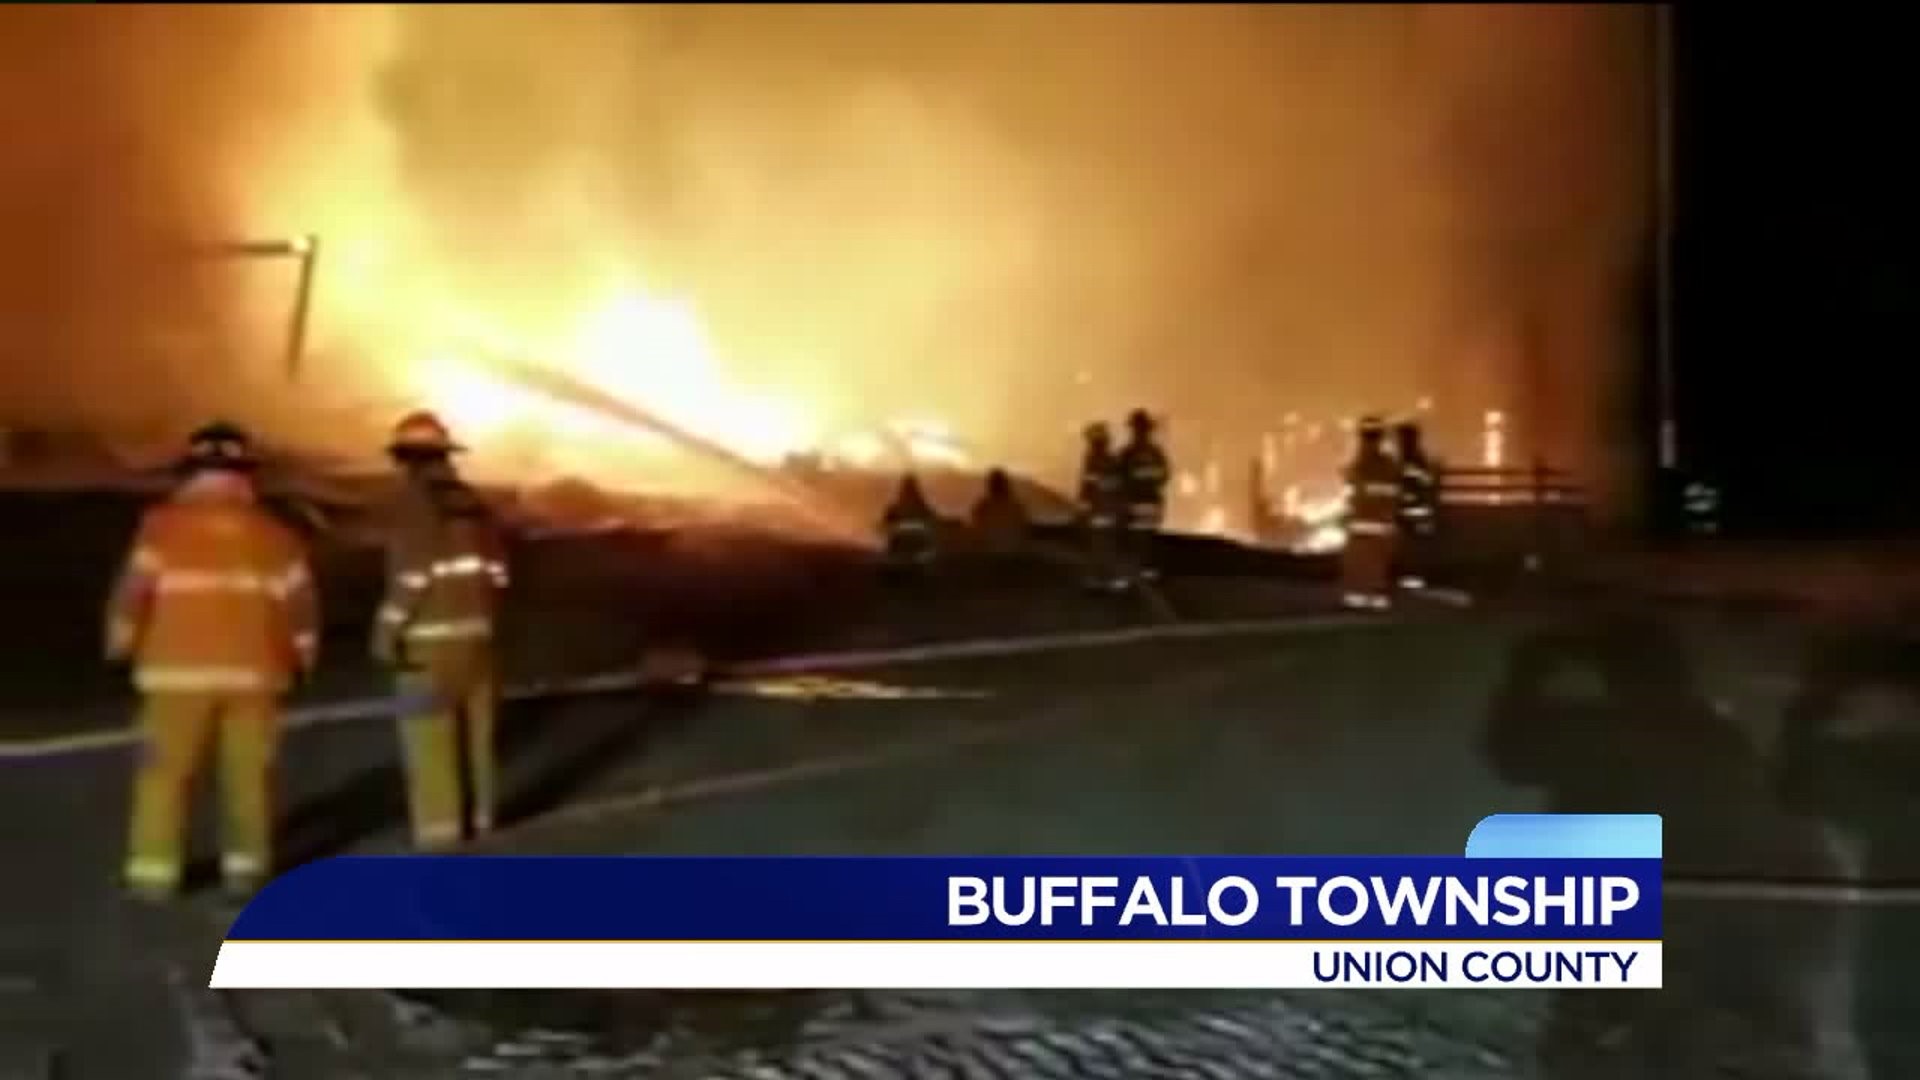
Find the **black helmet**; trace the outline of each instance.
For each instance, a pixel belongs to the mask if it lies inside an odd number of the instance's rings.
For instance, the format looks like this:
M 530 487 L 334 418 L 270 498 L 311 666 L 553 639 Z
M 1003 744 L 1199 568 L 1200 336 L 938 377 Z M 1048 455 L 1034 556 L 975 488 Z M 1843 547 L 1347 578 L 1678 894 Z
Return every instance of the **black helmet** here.
M 1145 408 L 1137 408 L 1128 413 L 1127 424 L 1129 429 L 1135 432 L 1151 432 L 1155 426 L 1155 420 Z
M 1357 423 L 1357 434 L 1360 440 L 1368 442 L 1376 442 L 1385 437 L 1386 427 L 1383 421 L 1377 416 L 1364 416 Z
M 1010 475 L 1004 468 L 994 467 L 987 472 L 985 479 L 986 490 L 991 496 L 1002 497 L 1012 494 L 1012 484 Z
M 1088 443 L 1099 444 L 1111 442 L 1111 433 L 1107 423 L 1096 421 L 1087 425 L 1083 430 L 1083 437 Z
M 259 464 L 249 435 L 237 425 L 224 421 L 213 421 L 197 429 L 189 436 L 187 450 L 179 463 L 181 470 L 187 472 L 218 470 L 246 473 L 254 471 Z

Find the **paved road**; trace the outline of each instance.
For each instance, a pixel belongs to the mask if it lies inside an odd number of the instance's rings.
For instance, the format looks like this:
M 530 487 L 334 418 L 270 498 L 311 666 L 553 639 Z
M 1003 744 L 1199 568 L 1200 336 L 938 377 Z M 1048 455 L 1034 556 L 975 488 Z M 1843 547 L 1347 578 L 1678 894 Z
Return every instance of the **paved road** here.
M 887 700 L 731 698 L 679 710 L 621 700 L 576 701 L 517 718 L 542 738 L 515 763 L 520 787 L 568 809 L 503 841 L 514 850 L 565 852 L 1454 852 L 1485 813 L 1545 808 L 1658 810 L 1670 815 L 1669 861 L 1680 875 L 1795 878 L 1857 872 L 1895 831 L 1885 806 L 1820 817 L 1787 812 L 1766 757 L 1795 687 L 1791 639 L 1745 627 L 1580 626 L 1550 631 L 1486 620 L 1215 643 L 1189 642 L 863 673 L 870 680 L 989 695 Z M 283 1076 L 632 1076 L 1616 1077 L 1626 1075 L 1863 1078 L 1862 1048 L 1876 1056 L 1874 1079 L 1920 1075 L 1920 1062 L 1898 1036 L 1920 1028 L 1902 1001 L 1898 965 L 1920 960 L 1920 921 L 1902 911 L 1866 918 L 1839 908 L 1720 900 L 1670 905 L 1668 990 L 1648 996 L 1424 994 L 1114 995 L 982 994 L 742 995 L 438 995 L 416 1008 L 376 995 L 249 995 L 239 1017 L 277 1050 Z M 59 819 L 59 843 L 14 844 L 14 863 L 36 885 L 0 899 L 16 967 L 43 985 L 55 1023 L 37 1029 L 73 1051 L 76 1076 L 151 1075 L 153 1062 L 181 1055 L 177 1011 L 160 975 L 168 963 L 205 963 L 209 921 L 141 917 L 97 888 L 117 849 L 125 763 L 99 756 L 6 775 L 0 810 L 16 823 Z M 288 751 L 300 764 L 288 832 L 298 839 L 369 806 L 363 844 L 398 822 L 398 779 L 367 770 L 390 754 L 386 731 L 364 725 L 303 735 Z M 662 787 L 685 797 L 660 811 L 635 810 L 631 794 Z

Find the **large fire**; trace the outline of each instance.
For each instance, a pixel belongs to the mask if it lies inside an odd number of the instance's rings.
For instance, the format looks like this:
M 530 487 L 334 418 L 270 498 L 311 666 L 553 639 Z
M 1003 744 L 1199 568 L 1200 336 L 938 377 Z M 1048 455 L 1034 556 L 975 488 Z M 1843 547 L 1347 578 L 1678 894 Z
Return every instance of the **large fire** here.
M 387 408 L 426 406 L 440 412 L 472 450 L 475 472 L 513 484 L 573 477 L 612 488 L 713 493 L 711 470 L 683 467 L 691 457 L 732 469 L 733 478 L 792 495 L 791 477 L 776 471 L 783 464 L 885 471 L 908 468 L 978 470 L 983 464 L 944 417 L 917 410 L 889 418 L 863 409 L 858 386 L 823 376 L 807 389 L 776 388 L 760 380 L 751 358 L 724 357 L 693 299 L 640 285 L 641 276 L 611 273 L 591 283 L 544 281 L 515 295 L 463 295 L 429 265 L 397 265 L 394 259 L 341 259 L 322 278 L 333 299 L 334 340 L 351 339 Z M 1343 542 L 1343 500 L 1309 460 L 1289 461 L 1263 446 L 1267 476 L 1292 481 L 1267 493 L 1286 526 L 1280 535 L 1264 535 L 1228 480 L 1229 460 L 1216 455 L 1182 467 L 1168 524 L 1173 528 L 1313 551 L 1336 550 Z M 1071 462 L 1007 462 L 1013 468 L 1068 487 L 1073 478 L 1058 471 Z M 1288 415 L 1283 448 L 1322 441 L 1319 423 L 1297 432 L 1299 418 Z
M 487 361 L 488 354 L 540 355 L 539 364 L 583 387 L 640 409 L 676 430 L 757 466 L 772 467 L 798 459 L 857 468 L 910 467 L 972 468 L 976 465 L 960 439 L 944 421 L 924 416 L 888 421 L 863 430 L 830 432 L 817 403 L 771 395 L 734 378 L 717 355 L 692 303 L 628 288 L 581 314 L 561 347 L 543 352 L 495 333 L 469 333 L 466 341 L 429 354 L 408 368 L 403 392 L 437 410 L 466 438 L 494 450 L 495 461 L 518 458 L 572 474 L 591 476 L 642 468 L 675 447 L 662 431 L 551 392 Z M 1287 547 L 1306 552 L 1329 552 L 1344 546 L 1345 496 L 1338 488 L 1307 491 L 1295 482 L 1280 490 L 1279 512 L 1296 527 Z M 1176 528 L 1252 540 L 1222 501 L 1218 462 L 1181 478 L 1188 505 Z
M 630 292 L 582 315 L 571 343 L 558 355 L 538 356 L 537 361 L 610 395 L 643 405 L 681 426 L 755 461 L 770 464 L 813 445 L 818 436 L 796 404 L 755 395 L 731 383 L 714 357 L 692 309 L 685 302 Z M 534 346 L 493 340 L 454 343 L 425 358 L 408 372 L 405 389 L 444 414 L 449 421 L 474 440 L 542 438 L 603 444 L 606 439 L 627 450 L 660 446 L 665 441 L 655 433 L 625 425 L 594 410 L 556 399 L 489 367 L 480 353 L 506 349 L 533 355 Z
M 691 300 L 630 285 L 608 290 L 601 299 L 560 320 L 557 334 L 520 334 L 479 322 L 447 304 L 419 304 L 408 322 L 433 327 L 426 344 L 381 357 L 380 380 L 390 396 L 438 411 L 474 450 L 479 470 L 516 483 L 570 476 L 617 486 L 630 481 L 647 490 L 678 487 L 683 470 L 661 464 L 690 449 L 762 471 L 802 462 L 826 468 L 975 470 L 982 466 L 949 424 L 936 416 L 917 414 L 838 428 L 827 418 L 857 410 L 858 402 L 773 393 L 742 376 L 722 358 Z M 1269 508 L 1284 525 L 1283 536 L 1266 536 L 1233 500 L 1219 460 L 1207 460 L 1180 471 L 1170 523 L 1173 528 L 1316 553 L 1336 551 L 1345 543 L 1346 498 L 1333 473 L 1282 462 L 1279 450 L 1295 451 L 1336 431 L 1339 425 L 1301 424 L 1289 413 L 1281 437 L 1269 436 L 1260 472 L 1282 482 L 1265 490 Z
M 822 403 L 768 393 L 734 376 L 719 358 L 692 302 L 628 287 L 601 304 L 586 308 L 557 345 L 542 348 L 493 331 L 441 346 L 407 366 L 399 390 L 440 412 L 467 439 L 496 449 L 495 458 L 536 459 L 549 467 L 593 476 L 676 449 L 670 436 L 536 386 L 488 360 L 503 356 L 552 371 L 557 376 L 655 416 L 668 427 L 752 464 L 769 467 L 798 458 L 865 468 L 915 466 L 970 468 L 973 458 L 945 422 L 923 417 L 888 421 L 869 430 L 829 431 Z

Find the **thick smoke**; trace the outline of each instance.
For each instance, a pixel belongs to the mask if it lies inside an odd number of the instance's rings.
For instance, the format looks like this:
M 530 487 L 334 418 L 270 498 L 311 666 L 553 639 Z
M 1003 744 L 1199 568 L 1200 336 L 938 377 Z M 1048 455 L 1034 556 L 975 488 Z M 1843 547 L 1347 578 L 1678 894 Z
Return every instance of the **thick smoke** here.
M 1600 465 L 1599 401 L 1615 391 L 1646 202 L 1643 12 L 1611 6 L 549 6 L 343 8 L 291 18 L 289 9 L 8 9 L 5 71 L 5 134 L 34 151 L 7 166 L 7 225 L 44 253 L 9 257 L 5 293 L 20 331 L 9 335 L 9 370 L 102 372 L 121 360 L 44 361 L 75 343 L 76 312 L 153 310 L 222 326 L 221 292 L 179 295 L 178 278 L 111 269 L 121 227 L 165 233 L 292 227 L 326 233 L 333 276 L 322 279 L 320 349 L 395 365 L 367 305 L 431 284 L 509 322 L 540 324 L 625 274 L 695 299 L 741 380 L 822 400 L 846 423 L 930 412 L 1025 464 L 1059 466 L 1082 420 L 1143 403 L 1170 413 L 1176 453 L 1218 446 L 1232 464 L 1286 411 L 1405 410 L 1423 393 L 1438 399 L 1441 449 L 1462 456 L 1483 408 L 1507 408 L 1553 457 Z M 93 390 L 82 377 L 41 393 L 51 403 Z
M 239 387 L 271 376 L 280 342 L 260 335 L 252 300 L 278 290 L 278 308 L 286 305 L 284 268 L 201 257 L 207 246 L 276 232 L 279 223 L 255 218 L 256 188 L 340 90 L 338 37 L 320 11 L 295 7 L 22 5 L 0 11 L 0 269 L 0 385 L 7 403 L 0 424 L 151 432 L 172 437 L 201 413 L 243 400 Z M 352 59 L 353 78 L 364 78 L 365 59 Z

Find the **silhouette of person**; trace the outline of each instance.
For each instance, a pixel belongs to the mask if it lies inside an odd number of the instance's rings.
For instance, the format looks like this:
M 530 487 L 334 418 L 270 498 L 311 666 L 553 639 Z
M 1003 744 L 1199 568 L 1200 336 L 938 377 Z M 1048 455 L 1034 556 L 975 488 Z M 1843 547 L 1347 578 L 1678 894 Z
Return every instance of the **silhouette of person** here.
M 1517 648 L 1491 708 L 1483 746 L 1495 771 L 1508 782 L 1542 790 L 1548 811 L 1574 813 L 1660 813 L 1665 819 L 1665 870 L 1670 879 L 1833 876 L 1837 859 L 1822 832 L 1778 806 L 1760 753 L 1698 688 L 1678 637 L 1658 620 L 1604 610 L 1527 638 Z M 1665 897 L 1664 989 L 1652 995 L 1576 989 L 1555 994 L 1538 1047 L 1540 1074 L 1558 1080 L 1748 1076 L 1778 1080 L 1858 1078 L 1865 1074 L 1844 1019 L 1846 927 L 1830 909 Z
M 994 467 L 986 475 L 983 492 L 971 509 L 970 525 L 983 552 L 990 557 L 1004 560 L 1024 553 L 1030 527 L 1030 522 L 1025 508 L 1015 491 L 1010 474 L 1004 468 Z
M 881 524 L 887 568 L 895 578 L 922 576 L 932 565 L 938 552 L 938 516 L 925 494 L 917 476 L 909 472 L 901 478 L 894 497 L 884 511 Z

